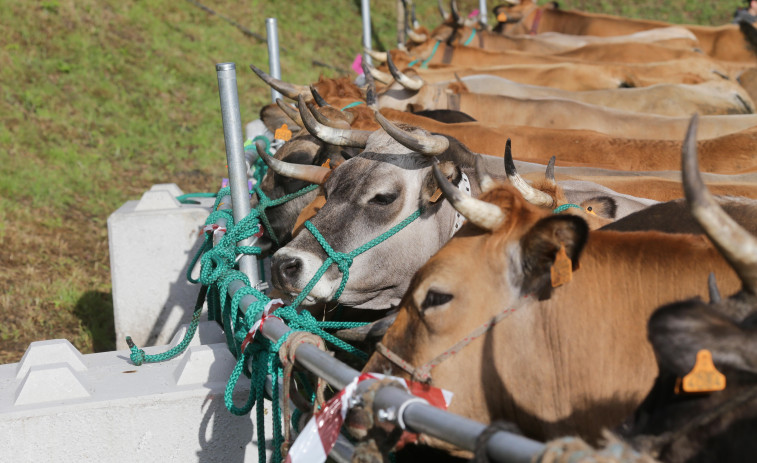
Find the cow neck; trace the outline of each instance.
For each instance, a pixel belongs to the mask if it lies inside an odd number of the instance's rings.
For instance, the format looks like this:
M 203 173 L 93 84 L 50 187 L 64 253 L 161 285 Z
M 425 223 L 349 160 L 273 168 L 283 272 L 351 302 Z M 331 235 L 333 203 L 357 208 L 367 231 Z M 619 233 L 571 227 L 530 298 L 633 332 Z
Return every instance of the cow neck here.
M 451 347 L 421 366 L 415 367 L 379 341 L 376 345 L 376 351 L 393 363 L 411 375 L 412 380 L 425 383 L 429 383 L 432 381 L 431 370 L 442 362 L 458 353 L 466 346 L 476 339 L 490 330 L 498 323 L 528 303 L 532 295 L 526 294 L 513 306 L 508 306 L 492 318 L 481 325 Z

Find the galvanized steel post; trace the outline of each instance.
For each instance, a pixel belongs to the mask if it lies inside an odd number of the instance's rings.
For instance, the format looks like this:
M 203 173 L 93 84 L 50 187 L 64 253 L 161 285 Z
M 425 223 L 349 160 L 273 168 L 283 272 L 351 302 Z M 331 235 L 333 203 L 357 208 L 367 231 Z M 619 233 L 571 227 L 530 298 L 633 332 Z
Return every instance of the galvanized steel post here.
M 486 0 L 479 0 L 479 20 L 482 26 L 486 27 L 487 25 L 487 5 Z
M 277 79 L 281 79 L 281 74 L 279 56 L 279 48 L 277 26 L 277 18 L 267 18 L 266 21 L 267 43 L 268 47 L 270 75 Z M 274 89 L 271 89 L 271 94 L 272 102 L 275 102 L 277 98 L 282 98 L 282 95 Z
M 372 50 L 371 30 L 370 9 L 370 0 L 361 0 L 361 7 L 363 30 L 363 45 L 365 49 Z M 371 65 L 372 63 L 371 57 L 366 53 L 363 54 L 363 59 L 366 60 L 367 64 Z
M 234 221 L 238 223 L 250 213 L 250 199 L 247 180 L 241 119 L 238 99 L 235 63 L 220 63 L 216 65 L 225 142 Z M 254 286 L 259 283 L 259 276 L 256 264 L 256 257 L 252 255 L 243 255 L 239 261 L 239 268 L 250 280 L 250 284 Z M 242 246 L 253 246 L 255 238 L 247 238 L 237 243 Z

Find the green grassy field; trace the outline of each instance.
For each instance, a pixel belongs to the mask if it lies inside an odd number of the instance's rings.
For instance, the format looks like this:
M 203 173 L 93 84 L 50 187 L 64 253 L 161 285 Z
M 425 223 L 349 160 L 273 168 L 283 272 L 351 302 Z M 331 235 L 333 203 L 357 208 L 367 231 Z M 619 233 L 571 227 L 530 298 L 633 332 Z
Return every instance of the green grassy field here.
M 216 191 L 226 166 L 215 63 L 236 62 L 242 120 L 256 119 L 260 108 L 270 100 L 270 91 L 248 69 L 250 62 L 267 70 L 267 45 L 239 28 L 265 37 L 265 17 L 278 17 L 283 79 L 304 84 L 316 81 L 321 74 L 332 78 L 348 68 L 361 47 L 360 1 L 202 1 L 219 14 L 211 14 L 189 1 L 69 0 L 33 2 L 6 0 L 0 12 L 0 237 L 5 244 L 0 251 L 0 363 L 17 362 L 30 341 L 67 337 L 82 352 L 111 350 L 115 347 L 106 223 L 107 217 L 127 200 L 137 199 L 155 183 L 177 183 L 185 192 Z M 686 0 L 673 6 L 650 1 L 581 0 L 561 3 L 562 7 L 668 21 L 717 25 L 728 22 L 739 2 L 701 2 Z M 375 49 L 391 48 L 396 41 L 396 6 L 394 0 L 371 2 Z M 435 0 L 416 1 L 419 20 L 432 29 L 440 21 Z M 478 7 L 478 1 L 458 0 L 462 12 Z

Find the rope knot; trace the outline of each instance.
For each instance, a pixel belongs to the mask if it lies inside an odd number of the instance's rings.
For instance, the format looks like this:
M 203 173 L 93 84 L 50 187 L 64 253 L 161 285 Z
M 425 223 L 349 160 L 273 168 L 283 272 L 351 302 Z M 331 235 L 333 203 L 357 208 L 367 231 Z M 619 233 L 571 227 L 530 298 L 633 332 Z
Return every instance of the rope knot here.
M 126 336 L 126 341 L 131 351 L 130 358 L 136 366 L 141 366 L 144 362 L 146 358 L 145 352 L 137 347 L 130 336 Z
M 342 274 L 348 274 L 350 268 L 353 263 L 353 257 L 350 253 L 333 252 L 331 256 L 334 261 Z

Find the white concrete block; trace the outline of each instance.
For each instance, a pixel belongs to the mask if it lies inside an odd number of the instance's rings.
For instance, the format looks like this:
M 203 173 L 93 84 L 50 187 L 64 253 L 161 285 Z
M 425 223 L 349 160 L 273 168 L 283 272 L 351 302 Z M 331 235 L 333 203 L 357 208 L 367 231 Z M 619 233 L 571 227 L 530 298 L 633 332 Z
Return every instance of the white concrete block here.
M 66 463 L 87 461 L 108 462 L 220 461 L 239 462 L 258 462 L 257 437 L 254 420 L 255 411 L 244 417 L 233 416 L 225 407 L 223 397 L 226 383 L 235 363 L 224 342 L 223 334 L 215 322 L 202 322 L 199 327 L 197 340 L 182 355 L 165 362 L 136 366 L 131 363 L 128 350 L 82 355 L 66 341 L 57 340 L 32 343 L 20 364 L 0 364 L 0 461 L 17 462 L 53 461 Z M 242 405 L 249 394 L 249 380 L 241 378 L 235 390 L 235 404 Z M 267 446 L 272 438 L 271 404 L 265 402 Z M 172 345 L 145 348 L 147 354 L 164 353 Z M 50 362 L 41 361 L 45 354 L 50 356 Z
M 190 321 L 199 287 L 188 282 L 185 275 L 191 261 L 203 241 L 200 231 L 213 205 L 214 198 L 195 198 L 200 204 L 180 204 L 175 197 L 184 193 L 174 184 L 155 185 L 137 201 L 128 201 L 108 218 L 108 227 L 114 315 L 117 349 L 126 349 L 125 337 L 130 335 L 138 346 L 146 346 L 167 344 L 180 325 Z M 199 274 L 199 265 L 192 275 Z

